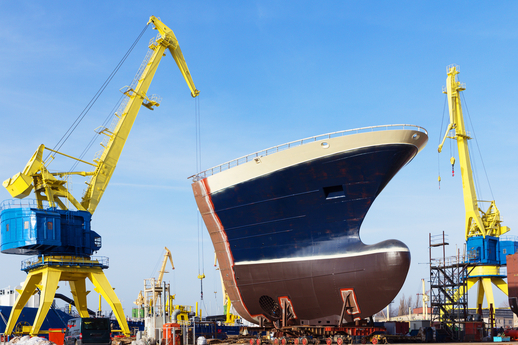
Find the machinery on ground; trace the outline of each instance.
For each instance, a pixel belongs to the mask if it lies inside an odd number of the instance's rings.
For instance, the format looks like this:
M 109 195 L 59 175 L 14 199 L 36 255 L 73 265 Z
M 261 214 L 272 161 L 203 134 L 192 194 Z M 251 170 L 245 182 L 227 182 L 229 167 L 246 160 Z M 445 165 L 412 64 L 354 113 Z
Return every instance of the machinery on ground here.
M 447 80 L 443 93 L 447 94 L 450 121 L 443 139 L 437 150 L 441 152 L 446 138 L 454 139 L 457 143 L 460 164 L 465 208 L 465 235 L 468 259 L 472 267 L 468 279 L 467 286 L 468 290 L 478 283 L 478 289 L 477 306 L 481 306 L 485 295 L 488 304 L 488 308 L 495 307 L 492 287 L 492 283 L 507 295 L 509 290 L 504 280 L 505 275 L 500 272 L 500 267 L 506 265 L 506 255 L 516 253 L 517 242 L 509 240 L 504 240 L 500 236 L 510 231 L 509 227 L 501 225 L 502 221 L 494 200 L 490 201 L 478 200 L 476 193 L 469 151 L 468 142 L 471 138 L 466 131 L 464 121 L 460 97 L 460 92 L 465 90 L 465 85 L 457 80 L 458 66 L 452 65 L 447 67 Z M 490 204 L 486 211 L 482 210 L 480 203 Z M 451 161 L 453 167 L 455 160 L 452 156 Z M 459 290 L 459 294 L 465 293 Z
M 153 15 L 149 21 L 160 34 L 151 40 L 148 52 L 132 83 L 124 92 L 125 97 L 115 115 L 113 127 L 100 129 L 97 133 L 105 136 L 102 153 L 90 162 L 67 155 L 40 145 L 23 170 L 4 182 L 4 186 L 14 198 L 22 199 L 35 192 L 36 204 L 12 202 L 5 204 L 0 215 L 1 227 L 1 251 L 6 254 L 37 255 L 22 263 L 22 269 L 28 273 L 23 289 L 12 310 L 6 329 L 6 334 L 12 333 L 17 320 L 29 297 L 39 289 L 41 293 L 40 306 L 29 334 L 36 335 L 54 299 L 59 281 L 69 281 L 75 305 L 81 317 L 89 317 L 86 299 L 87 294 L 85 280 L 89 278 L 111 307 L 125 335 L 130 335 L 121 304 L 102 270 L 108 267 L 108 258 L 95 258 L 90 256 L 101 248 L 101 236 L 91 229 L 91 218 L 111 178 L 125 143 L 141 106 L 151 109 L 159 105 L 160 100 L 156 97 L 148 97 L 147 93 L 160 61 L 167 48 L 176 62 L 191 91 L 191 96 L 196 97 L 199 93 L 194 84 L 174 32 Z M 94 168 L 90 171 L 52 172 L 48 167 L 57 153 Z M 89 177 L 86 190 L 80 201 L 74 197 L 66 179 L 73 175 Z M 48 157 L 43 159 L 45 149 L 50 152 Z

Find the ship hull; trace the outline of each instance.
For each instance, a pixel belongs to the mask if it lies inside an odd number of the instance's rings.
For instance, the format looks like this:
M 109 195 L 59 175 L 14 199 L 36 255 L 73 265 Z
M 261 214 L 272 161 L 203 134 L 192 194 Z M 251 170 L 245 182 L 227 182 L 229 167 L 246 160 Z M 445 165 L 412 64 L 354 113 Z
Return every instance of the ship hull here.
M 284 262 L 242 265 L 233 266 L 241 298 L 246 304 L 248 313 L 254 317 L 262 316 L 271 319 L 274 313 L 262 302 L 261 297 L 269 297 L 279 304 L 278 297 L 287 297 L 300 324 L 338 324 L 344 300 L 341 291 L 354 291 L 355 301 L 350 301 L 351 306 L 356 304 L 356 309 L 345 314 L 345 322 L 372 315 L 380 310 L 379 300 L 391 301 L 401 288 L 406 276 L 410 263 L 410 253 L 407 248 L 398 243 L 398 251 L 352 255 L 339 258 L 300 260 Z M 389 276 L 386 271 L 392 272 Z
M 278 307 L 289 303 L 292 321 L 303 324 L 338 324 L 343 304 L 347 304 L 348 317 L 352 320 L 373 315 L 389 303 L 396 296 L 404 282 L 410 263 L 410 251 L 401 241 L 390 240 L 371 245 L 362 244 L 359 232 L 364 217 L 375 199 L 394 175 L 417 154 L 427 141 L 426 133 L 414 130 L 389 130 L 384 132 L 364 133 L 320 140 L 266 156 L 260 156 L 249 162 L 194 182 L 193 187 L 195 198 L 214 245 L 219 263 L 225 288 L 237 312 L 248 321 L 259 322 L 261 318 L 273 320 L 279 317 Z

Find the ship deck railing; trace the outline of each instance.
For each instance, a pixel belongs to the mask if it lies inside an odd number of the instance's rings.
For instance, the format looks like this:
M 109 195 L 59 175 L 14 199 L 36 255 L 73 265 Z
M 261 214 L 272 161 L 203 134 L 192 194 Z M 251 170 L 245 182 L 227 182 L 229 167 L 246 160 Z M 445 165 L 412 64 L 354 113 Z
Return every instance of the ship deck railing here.
M 21 270 L 26 271 L 32 270 L 41 267 L 46 266 L 69 267 L 99 267 L 102 269 L 107 269 L 109 266 L 109 257 L 81 257 L 70 255 L 39 255 L 27 259 L 22 261 L 21 266 Z
M 419 126 L 406 124 L 393 124 L 391 125 L 384 125 L 364 127 L 328 133 L 298 140 L 286 143 L 249 154 L 211 168 L 189 177 L 191 179 L 195 182 L 215 174 L 254 160 L 255 159 L 279 152 L 294 147 L 317 141 L 324 140 L 347 135 L 369 132 L 392 130 L 410 129 L 419 131 L 427 134 L 427 130 Z

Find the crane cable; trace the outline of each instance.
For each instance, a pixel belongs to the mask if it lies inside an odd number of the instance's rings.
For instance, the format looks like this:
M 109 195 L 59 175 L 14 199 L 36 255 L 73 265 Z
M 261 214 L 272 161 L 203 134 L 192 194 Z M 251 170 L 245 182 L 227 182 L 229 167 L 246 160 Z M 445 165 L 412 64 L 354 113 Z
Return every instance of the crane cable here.
M 104 91 L 121 67 L 124 63 L 147 29 L 148 25 L 146 25 L 120 61 L 92 98 L 65 133 L 53 148 L 54 151 L 59 151 L 90 110 Z M 80 157 L 81 159 L 85 154 L 87 150 L 91 147 L 96 136 L 94 136 L 94 139 L 92 139 L 83 152 Z M 50 156 L 54 157 L 56 153 L 52 152 L 45 158 L 45 162 Z M 77 164 L 77 161 L 74 166 L 74 168 Z M 108 120 L 107 118 L 105 124 Z M 112 114 L 111 112 L 110 118 Z
M 494 197 L 492 189 L 484 162 L 478 142 L 474 127 L 472 121 L 464 94 L 462 92 L 461 94 L 465 110 L 469 121 L 470 127 L 473 133 L 473 137 L 480 159 L 489 189 L 491 195 L 491 199 L 494 200 Z M 479 180 L 476 173 L 477 170 L 475 160 L 470 159 L 470 163 L 472 166 L 473 176 L 474 182 L 476 186 L 476 190 L 481 191 Z M 452 166 L 452 176 L 454 173 L 453 165 L 455 161 L 453 155 L 453 147 L 450 141 L 450 150 Z M 447 96 L 445 100 L 443 112 L 443 116 L 441 124 L 441 132 L 442 134 L 446 106 Z M 441 180 L 440 173 L 440 159 L 438 159 L 438 166 L 439 174 L 438 181 L 440 190 L 440 184 Z M 472 147 L 472 143 L 468 142 L 468 146 Z M 439 143 L 442 141 L 441 137 L 439 137 Z M 478 195 L 478 199 L 482 199 L 480 195 Z M 474 150 L 470 150 L 471 153 Z
M 445 96 L 444 100 L 445 98 L 443 109 L 443 114 L 440 128 L 438 146 L 441 144 L 442 138 L 443 128 L 445 115 L 447 99 L 447 96 Z M 438 156 L 438 178 L 439 190 L 440 188 L 441 179 L 440 172 L 440 152 L 437 152 Z
M 478 142 L 474 127 L 472 122 L 467 104 L 464 95 L 462 95 L 464 104 L 471 128 L 473 132 L 474 141 L 476 145 L 477 149 L 486 179 L 490 192 L 492 201 L 494 198 L 495 200 L 492 189 L 484 162 Z M 482 199 L 480 195 L 477 198 Z M 481 190 L 479 185 L 478 190 Z
M 198 277 L 200 280 L 200 299 L 204 306 L 205 310 L 207 310 L 203 296 L 203 279 L 205 278 L 204 269 L 204 262 L 203 239 L 203 228 L 199 212 L 197 212 L 198 251 Z M 199 96 L 195 98 L 195 129 L 196 151 L 196 172 L 199 172 L 201 169 L 201 124 L 200 105 Z

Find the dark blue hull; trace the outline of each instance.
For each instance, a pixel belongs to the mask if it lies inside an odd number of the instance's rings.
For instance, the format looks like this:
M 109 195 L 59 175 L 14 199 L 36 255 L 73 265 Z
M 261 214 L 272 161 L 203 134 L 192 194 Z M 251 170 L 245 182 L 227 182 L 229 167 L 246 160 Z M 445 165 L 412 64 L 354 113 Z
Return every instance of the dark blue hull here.
M 57 328 L 66 329 L 68 320 L 72 318 L 72 316 L 60 310 L 55 309 L 51 308 L 48 313 L 43 322 L 41 326 L 40 331 L 46 331 L 50 328 Z M 38 308 L 25 307 L 19 317 L 17 321 L 16 325 L 33 325 L 36 314 L 37 314 Z M 0 306 L 0 333 L 5 333 L 6 323 L 9 318 L 11 312 L 12 306 Z M 17 327 L 15 325 L 15 332 Z
M 235 308 L 241 316 L 252 322 L 258 322 L 262 319 L 277 320 L 283 308 L 290 316 L 290 322 L 297 324 L 339 324 L 342 306 L 347 305 L 346 322 L 370 316 L 382 309 L 397 295 L 403 284 L 410 265 L 410 251 L 401 241 L 390 240 L 371 245 L 362 244 L 360 237 L 360 227 L 374 200 L 399 170 L 414 158 L 427 141 L 427 134 L 419 131 L 402 130 L 353 135 L 349 138 L 325 139 L 267 156 L 257 154 L 240 166 L 194 181 L 193 188 L 195 198 L 214 245 L 226 290 Z
M 236 185 L 211 195 L 214 208 L 225 230 L 235 263 L 252 261 L 310 257 L 324 255 L 342 254 L 347 246 L 358 243 L 360 226 L 373 201 L 399 169 L 417 153 L 417 149 L 408 145 L 392 145 L 359 150 L 353 153 L 346 153 L 316 160 L 290 167 L 281 171 Z

